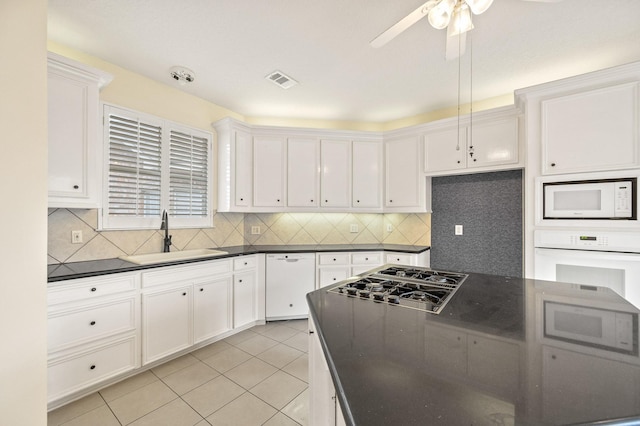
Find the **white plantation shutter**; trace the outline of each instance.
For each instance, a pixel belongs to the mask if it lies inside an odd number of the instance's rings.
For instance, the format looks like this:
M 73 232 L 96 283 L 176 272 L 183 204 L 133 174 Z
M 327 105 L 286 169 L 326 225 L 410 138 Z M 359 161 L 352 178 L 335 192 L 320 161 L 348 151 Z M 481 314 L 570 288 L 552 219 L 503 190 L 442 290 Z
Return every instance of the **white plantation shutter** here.
M 169 197 L 169 215 L 176 217 L 207 217 L 209 213 L 209 193 L 208 189 L 209 175 L 209 138 L 174 130 L 170 130 Z
M 170 228 L 205 227 L 212 225 L 211 196 L 211 134 L 175 124 L 155 117 L 111 106 L 105 104 L 104 129 L 106 160 L 104 200 L 100 226 L 104 229 L 146 229 L 159 227 L 162 211 L 166 209 L 170 216 Z

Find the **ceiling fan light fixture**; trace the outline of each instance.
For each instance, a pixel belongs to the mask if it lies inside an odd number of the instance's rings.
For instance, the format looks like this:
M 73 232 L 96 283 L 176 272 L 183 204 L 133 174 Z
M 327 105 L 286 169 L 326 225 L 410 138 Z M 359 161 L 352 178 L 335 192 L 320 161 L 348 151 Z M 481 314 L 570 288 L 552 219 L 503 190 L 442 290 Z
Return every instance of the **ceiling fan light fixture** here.
M 428 18 L 429 22 L 434 28 L 439 29 L 443 29 L 447 27 L 451 19 L 454 8 L 456 4 L 456 0 L 442 0 L 430 10 L 428 14 Z
M 471 17 L 471 13 L 469 7 L 466 3 L 462 3 L 457 5 L 453 13 L 448 29 L 448 36 L 453 36 L 461 34 L 466 32 L 474 28 Z
M 464 0 L 469 7 L 473 13 L 474 14 L 478 15 L 483 13 L 490 7 L 493 2 L 493 0 Z

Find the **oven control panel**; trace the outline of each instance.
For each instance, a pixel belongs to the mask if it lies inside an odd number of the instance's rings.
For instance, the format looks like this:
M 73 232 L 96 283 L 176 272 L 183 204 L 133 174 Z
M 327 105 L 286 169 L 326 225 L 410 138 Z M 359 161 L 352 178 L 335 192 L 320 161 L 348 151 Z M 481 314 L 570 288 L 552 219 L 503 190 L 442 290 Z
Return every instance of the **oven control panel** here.
M 568 230 L 536 230 L 534 233 L 534 244 L 536 248 L 551 248 L 564 249 L 609 251 L 635 253 L 640 253 L 640 232 L 634 231 L 608 231 Z

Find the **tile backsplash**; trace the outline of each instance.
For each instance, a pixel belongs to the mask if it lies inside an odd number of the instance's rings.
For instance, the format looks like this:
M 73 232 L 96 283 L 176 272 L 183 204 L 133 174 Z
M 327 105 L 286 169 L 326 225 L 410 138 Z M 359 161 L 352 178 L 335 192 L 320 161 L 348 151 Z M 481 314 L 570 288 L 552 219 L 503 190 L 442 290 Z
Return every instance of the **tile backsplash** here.
M 340 244 L 375 244 L 379 243 L 419 245 L 430 245 L 431 229 L 431 215 L 427 213 L 413 214 L 292 213 L 245 214 L 241 213 L 215 213 L 213 228 L 171 230 L 173 251 L 190 249 L 257 244 L 262 245 Z M 97 231 L 98 209 L 68 209 L 49 209 L 48 222 L 48 264 L 115 258 L 122 255 L 155 253 L 162 251 L 163 230 Z M 83 242 L 74 244 L 71 240 L 72 231 L 82 231 Z

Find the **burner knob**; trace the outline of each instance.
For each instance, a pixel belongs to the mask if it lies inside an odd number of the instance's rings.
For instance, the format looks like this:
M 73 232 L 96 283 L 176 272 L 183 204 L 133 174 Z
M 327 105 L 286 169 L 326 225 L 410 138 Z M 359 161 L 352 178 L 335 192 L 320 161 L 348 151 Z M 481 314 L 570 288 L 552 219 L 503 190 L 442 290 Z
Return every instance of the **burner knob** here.
M 370 291 L 368 290 L 360 290 L 359 293 L 360 297 L 365 298 L 369 298 L 370 294 Z
M 399 304 L 399 296 L 395 295 L 390 295 L 387 300 L 388 300 L 389 303 L 394 304 Z
M 346 289 L 346 290 L 349 295 L 351 295 L 355 296 L 357 293 L 357 289 L 352 287 L 350 287 Z
M 373 295 L 373 299 L 376 301 L 383 301 L 384 299 L 384 293 L 378 292 L 374 292 Z

